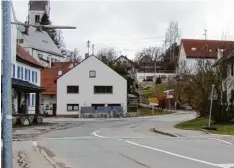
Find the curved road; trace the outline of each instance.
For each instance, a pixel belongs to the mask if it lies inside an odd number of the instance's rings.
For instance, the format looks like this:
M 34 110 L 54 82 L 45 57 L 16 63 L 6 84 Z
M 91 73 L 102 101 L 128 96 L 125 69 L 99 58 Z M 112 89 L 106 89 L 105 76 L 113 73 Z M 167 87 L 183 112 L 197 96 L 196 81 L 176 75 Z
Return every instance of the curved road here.
M 177 122 L 193 118 L 193 114 L 189 113 L 177 113 L 169 115 L 149 117 L 111 120 L 83 120 L 84 125 L 65 130 L 55 131 L 41 136 L 37 138 L 37 144 L 45 150 L 52 158 L 58 162 L 61 167 L 84 168 L 216 168 L 214 167 L 229 168 L 234 167 L 234 144 L 227 144 L 211 139 L 211 135 L 198 134 L 198 132 L 194 132 L 194 135 L 183 137 L 170 137 L 154 133 L 150 131 L 151 128 L 160 127 L 169 127 Z M 77 122 L 82 122 L 78 120 Z

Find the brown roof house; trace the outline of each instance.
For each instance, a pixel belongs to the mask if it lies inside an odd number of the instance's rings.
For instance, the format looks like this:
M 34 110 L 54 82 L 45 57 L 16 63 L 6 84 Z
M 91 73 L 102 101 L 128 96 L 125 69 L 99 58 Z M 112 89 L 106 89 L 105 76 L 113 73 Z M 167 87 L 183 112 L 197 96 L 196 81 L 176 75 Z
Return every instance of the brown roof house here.
M 46 91 L 42 92 L 41 101 L 41 105 L 43 106 L 44 110 L 47 115 L 51 115 L 56 116 L 56 111 L 57 93 L 57 87 L 56 82 L 57 78 L 65 74 L 66 73 L 78 64 L 80 62 L 54 62 L 53 64 L 52 62 L 51 68 L 44 68 L 41 72 L 41 85 L 45 90 Z
M 221 49 L 225 51 L 229 50 L 234 47 L 234 41 L 213 40 L 209 40 L 191 39 L 182 39 L 180 44 L 180 48 L 178 61 L 177 70 L 176 69 L 177 74 L 185 73 L 187 72 L 192 73 L 196 72 L 197 68 L 197 61 L 199 60 L 203 60 L 210 61 L 212 65 L 216 60 L 217 60 L 219 51 Z
M 20 114 L 41 114 L 42 112 L 40 109 L 40 94 L 43 90 L 43 88 L 41 88 L 40 79 L 40 72 L 43 67 L 41 66 L 39 62 L 28 53 L 22 46 L 18 45 L 16 45 L 16 54 L 15 58 L 12 59 L 12 91 L 13 95 L 12 97 L 13 101 L 12 110 L 13 115 Z

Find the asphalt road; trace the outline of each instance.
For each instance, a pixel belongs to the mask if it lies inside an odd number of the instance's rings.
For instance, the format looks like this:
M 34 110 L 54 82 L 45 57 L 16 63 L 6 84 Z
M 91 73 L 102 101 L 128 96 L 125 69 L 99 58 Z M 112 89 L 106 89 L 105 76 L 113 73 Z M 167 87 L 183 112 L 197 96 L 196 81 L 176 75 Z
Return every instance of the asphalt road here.
M 216 168 L 214 167 L 229 168 L 234 167 L 234 144 L 227 144 L 217 140 L 211 139 L 211 135 L 206 135 L 182 137 L 170 137 L 151 132 L 150 129 L 160 125 L 165 126 L 169 124 L 175 123 L 181 120 L 185 120 L 194 117 L 190 114 L 172 114 L 172 115 L 148 117 L 144 118 L 118 119 L 119 120 L 104 121 L 96 120 L 82 121 L 84 125 L 64 130 L 60 130 L 45 134 L 42 135 L 36 140 L 38 145 L 44 148 L 53 159 L 61 163 L 60 165 L 65 167 L 80 168 L 163 168 Z

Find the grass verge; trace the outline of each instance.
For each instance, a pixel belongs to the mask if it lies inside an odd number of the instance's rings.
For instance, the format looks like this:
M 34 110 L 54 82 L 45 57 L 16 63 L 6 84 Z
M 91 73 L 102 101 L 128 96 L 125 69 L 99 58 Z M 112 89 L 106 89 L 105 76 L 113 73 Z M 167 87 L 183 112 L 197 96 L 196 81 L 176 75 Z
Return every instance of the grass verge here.
M 208 119 L 206 118 L 197 118 L 192 120 L 191 120 L 180 123 L 175 126 L 177 128 L 183 129 L 186 130 L 201 130 L 201 127 L 204 126 L 208 125 Z M 209 130 L 208 132 L 216 134 L 230 135 L 234 135 L 234 123 L 232 122 L 233 123 L 223 125 L 219 124 L 214 124 L 214 122 L 211 122 L 211 125 L 217 128 L 217 131 Z
M 140 112 L 140 116 L 148 116 L 161 115 L 172 114 L 172 112 L 165 110 L 156 110 L 155 108 L 154 113 L 153 115 L 152 109 L 147 108 L 143 107 L 139 107 L 138 109 Z M 134 108 L 130 108 L 129 106 L 128 111 L 131 112 L 135 112 L 137 111 L 136 107 Z

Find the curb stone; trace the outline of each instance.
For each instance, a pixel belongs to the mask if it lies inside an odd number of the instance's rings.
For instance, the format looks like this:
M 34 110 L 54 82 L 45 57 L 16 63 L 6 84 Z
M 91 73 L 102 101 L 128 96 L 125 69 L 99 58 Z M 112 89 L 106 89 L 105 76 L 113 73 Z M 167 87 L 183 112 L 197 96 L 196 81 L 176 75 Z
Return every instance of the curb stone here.
M 207 134 L 211 134 L 211 133 L 204 129 L 202 129 L 200 130 Z
M 166 132 L 158 130 L 157 131 L 154 127 L 153 130 L 152 128 L 153 132 L 158 133 L 164 135 L 166 135 L 172 137 L 180 137 L 178 135 Z

